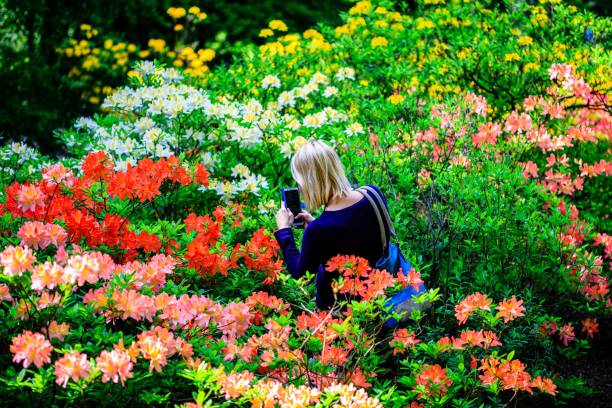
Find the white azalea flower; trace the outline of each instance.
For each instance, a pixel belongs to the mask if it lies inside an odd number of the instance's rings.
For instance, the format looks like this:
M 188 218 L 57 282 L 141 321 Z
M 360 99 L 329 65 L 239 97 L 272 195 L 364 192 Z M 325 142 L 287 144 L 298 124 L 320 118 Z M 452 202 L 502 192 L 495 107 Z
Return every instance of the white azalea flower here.
M 263 89 L 274 88 L 280 88 L 281 84 L 281 82 L 277 76 L 273 75 L 269 75 L 265 77 L 264 77 L 262 81 L 261 85 Z

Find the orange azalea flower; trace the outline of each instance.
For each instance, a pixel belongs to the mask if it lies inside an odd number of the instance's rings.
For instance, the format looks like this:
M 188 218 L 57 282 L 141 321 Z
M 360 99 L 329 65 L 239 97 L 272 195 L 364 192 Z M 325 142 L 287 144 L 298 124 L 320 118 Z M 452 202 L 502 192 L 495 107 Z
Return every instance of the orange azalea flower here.
M 417 272 L 413 266 L 407 274 L 404 274 L 401 268 L 397 275 L 397 280 L 404 286 L 412 286 L 415 290 L 418 290 L 420 285 L 424 283 L 424 282 L 421 278 L 420 272 Z
M 65 336 L 67 336 L 70 332 L 70 325 L 65 323 L 58 324 L 54 319 L 49 325 L 49 333 L 48 335 L 49 339 L 56 338 L 63 342 Z
M 314 330 L 314 336 L 327 343 L 329 343 L 338 337 L 338 333 L 328 326 L 335 324 L 341 324 L 342 320 L 334 318 L 326 311 L 319 312 L 304 312 L 299 316 L 297 317 L 296 326 L 298 329 L 303 331 L 308 330 Z
M 531 386 L 531 378 L 530 374 L 526 372 L 524 364 L 518 360 L 511 360 L 505 362 L 500 365 L 500 369 L 503 373 L 501 378 L 503 389 L 508 390 L 508 389 L 525 391 L 531 393 L 532 393 Z
M 70 378 L 75 382 L 82 378 L 88 378 L 90 374 L 90 363 L 88 360 L 86 354 L 74 352 L 65 355 L 57 360 L 55 363 L 55 367 L 54 371 L 56 376 L 56 383 L 65 389 Z
M 589 338 L 593 338 L 594 334 L 598 333 L 598 326 L 597 319 L 594 319 L 588 318 L 582 321 L 582 331 L 587 333 Z
M 207 186 L 209 185 L 209 174 L 206 169 L 206 168 L 203 164 L 199 163 L 200 164 L 196 164 L 194 175 L 195 180 L 200 184 L 206 187 Z
M 547 321 L 542 322 L 542 323 L 539 328 L 539 332 L 544 336 L 548 336 L 553 334 L 557 332 L 558 328 L 556 322 L 554 321 L 549 322 Z
M 47 187 L 53 187 L 54 185 L 63 184 L 69 187 L 73 184 L 74 180 L 74 176 L 72 172 L 61 163 L 58 163 L 41 170 L 42 176 L 42 180 L 47 182 Z
M 572 341 L 575 339 L 574 328 L 571 324 L 566 324 L 559 328 L 559 336 L 565 346 L 568 346 L 568 342 Z
M 250 309 L 247 304 L 240 302 L 232 302 L 224 307 L 219 318 L 219 329 L 223 334 L 224 338 L 233 339 L 244 334 L 251 325 L 250 317 L 251 319 Z
M 346 278 L 350 277 L 359 278 L 368 278 L 368 273 L 371 269 L 367 260 L 364 258 L 351 255 L 350 256 L 344 255 L 337 255 L 329 260 L 325 269 L 327 272 L 339 271 Z
M 17 208 L 24 212 L 29 211 L 27 210 L 35 211 L 37 207 L 43 208 L 45 205 L 45 201 L 46 195 L 38 186 L 34 185 L 27 185 L 22 185 L 20 189 L 17 194 Z
M 253 233 L 252 238 L 239 249 L 236 253 L 242 256 L 246 266 L 252 270 L 262 271 L 268 276 L 263 282 L 264 285 L 272 284 L 279 273 L 283 270 L 282 261 L 278 255 L 280 248 L 275 239 L 266 234 L 264 228 L 262 227 Z
M 64 276 L 65 278 L 64 269 L 59 264 L 48 262 L 43 263 L 45 264 L 40 264 L 32 268 L 31 281 L 31 289 L 33 290 L 40 291 L 44 289 L 48 289 L 52 290 L 64 282 Z
M 347 362 L 348 351 L 344 350 L 340 347 L 336 346 L 331 346 L 327 345 L 321 352 L 321 356 L 320 359 L 321 363 L 328 365 L 332 364 L 338 366 L 339 366 Z
M 472 144 L 476 147 L 480 147 L 484 142 L 494 145 L 497 143 L 497 136 L 501 133 L 501 129 L 499 124 L 491 122 L 487 122 L 480 125 L 477 133 L 472 136 Z
M 500 363 L 499 359 L 492 356 L 487 357 L 489 358 L 483 358 L 481 361 L 481 365 L 479 368 L 479 370 L 484 372 L 479 376 L 483 385 L 490 385 L 496 382 L 501 377 L 503 373 L 500 367 Z
M 395 331 L 393 338 L 389 343 L 390 347 L 394 347 L 393 354 L 395 355 L 404 352 L 408 349 L 412 347 L 420 342 L 420 340 L 416 338 L 415 334 L 412 332 L 410 332 L 406 329 L 399 329 Z
M 436 365 L 425 365 L 422 371 L 416 376 L 416 384 L 424 386 L 426 396 L 435 395 L 440 396 L 445 395 L 447 391 L 447 386 L 454 384 L 446 374 L 446 368 L 442 368 L 440 365 L 434 364 Z M 423 398 L 423 394 L 419 394 L 419 398 Z M 418 387 L 414 387 L 417 391 Z
M 33 333 L 30 331 L 25 331 L 25 332 L 13 338 L 10 348 L 10 352 L 14 354 L 13 361 L 17 363 L 23 361 L 24 368 L 28 367 L 33 363 L 36 367 L 40 368 L 46 363 L 51 363 L 50 355 L 53 350 L 53 348 L 48 340 L 40 333 Z
M 512 111 L 511 115 L 507 118 L 504 129 L 506 132 L 513 133 L 519 133 L 530 130 L 532 126 L 532 120 L 530 116 L 525 113 L 520 113 L 520 117 L 516 111 Z
M 98 151 L 96 152 L 92 152 L 87 155 L 84 160 L 81 167 L 84 173 L 83 178 L 87 180 L 96 181 L 100 179 L 105 179 L 113 173 L 114 164 L 109 155 L 102 151 Z
M 525 307 L 522 305 L 524 300 L 517 300 L 514 294 L 511 299 L 504 299 L 495 309 L 499 311 L 495 317 L 503 317 L 505 323 L 507 323 L 515 318 L 519 317 L 524 316 Z
M 457 339 L 453 338 L 453 348 L 458 349 L 463 349 L 465 344 L 469 345 L 473 347 L 482 347 L 487 350 L 490 347 L 500 346 L 503 344 L 498 341 L 497 335 L 491 331 L 482 332 L 483 330 L 476 331 L 472 330 L 469 330 L 462 332 L 460 338 Z
M 531 387 L 537 388 L 544 392 L 554 396 L 557 394 L 557 386 L 553 383 L 551 379 L 547 378 L 543 378 L 540 376 L 538 376 L 533 379 L 531 383 Z
M 21 276 L 23 272 L 31 268 L 32 264 L 37 260 L 31 250 L 27 246 L 23 247 L 7 246 L 0 254 L 0 264 L 3 268 L 3 273 L 9 277 L 16 275 Z
M 526 163 L 521 164 L 522 172 L 523 176 L 526 178 L 538 178 L 538 173 L 539 169 L 537 165 L 531 161 L 527 161 Z
M 465 324 L 467 320 L 475 310 L 485 310 L 490 311 L 490 306 L 492 302 L 486 295 L 479 292 L 475 292 L 474 294 L 469 295 L 459 303 L 455 306 L 455 315 L 460 325 Z
M 36 306 L 38 310 L 42 310 L 50 306 L 60 304 L 62 297 L 60 294 L 53 294 L 53 295 L 48 292 L 44 291 L 39 298 Z
M 125 352 L 115 349 L 110 352 L 105 350 L 96 358 L 96 362 L 103 375 L 102 378 L 102 382 L 105 383 L 111 381 L 115 383 L 121 382 L 122 386 L 125 385 L 125 380 L 133 377 L 132 371 L 133 365 L 128 354 Z
M 251 388 L 251 384 L 253 380 L 253 373 L 245 370 L 239 373 L 232 372 L 232 373 L 223 376 L 220 380 L 221 390 L 224 394 L 226 400 L 237 399 L 243 395 Z
M 8 285 L 2 284 L 0 284 L 0 302 L 6 301 L 11 302 L 13 299 L 10 293 L 10 291 Z
M 289 305 L 284 303 L 282 300 L 274 296 L 268 294 L 262 291 L 253 294 L 244 301 L 251 309 L 253 314 L 252 321 L 253 325 L 258 325 L 262 323 L 266 314 L 274 311 L 284 315 L 288 314 Z
M 358 387 L 361 387 L 365 389 L 370 388 L 371 384 L 367 382 L 367 377 L 362 372 L 360 367 L 356 367 L 353 371 L 347 372 L 345 379 Z M 375 373 L 368 373 L 368 377 L 375 377 L 378 375 Z
M 162 372 L 162 367 L 167 364 L 166 356 L 170 353 L 161 341 L 152 336 L 145 336 L 137 342 L 142 357 L 150 361 L 149 370 L 150 373 L 153 369 L 158 372 Z

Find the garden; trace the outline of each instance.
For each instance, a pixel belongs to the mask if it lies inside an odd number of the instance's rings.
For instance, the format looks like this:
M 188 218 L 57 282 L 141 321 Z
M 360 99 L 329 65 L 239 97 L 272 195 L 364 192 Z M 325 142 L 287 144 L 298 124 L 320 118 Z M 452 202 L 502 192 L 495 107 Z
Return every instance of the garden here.
M 50 151 L 20 140 L 2 140 L 0 157 L 0 406 L 195 407 L 489 407 L 610 406 L 612 230 L 612 103 L 612 19 L 563 1 L 417 0 L 408 4 L 387 0 L 349 2 L 334 18 L 299 31 L 281 19 L 263 19 L 250 40 L 228 45 L 220 39 L 198 42 L 198 27 L 214 17 L 204 4 L 163 4 L 169 33 L 137 45 L 82 20 L 52 51 L 60 61 L 65 83 L 92 112 L 46 135 L 58 149 Z M 283 187 L 295 186 L 289 162 L 299 148 L 315 138 L 336 149 L 353 186 L 375 184 L 385 193 L 399 246 L 413 267 L 406 276 L 379 269 L 353 254 L 338 254 L 323 267 L 339 276 L 332 285 L 336 301 L 329 311 L 316 308 L 314 273 L 295 280 L 288 273 L 274 231 Z M 413 310 L 400 327 L 385 328 L 390 295 L 423 284 L 427 287 L 414 301 L 432 307 Z M 304 230 L 293 229 L 298 242 Z

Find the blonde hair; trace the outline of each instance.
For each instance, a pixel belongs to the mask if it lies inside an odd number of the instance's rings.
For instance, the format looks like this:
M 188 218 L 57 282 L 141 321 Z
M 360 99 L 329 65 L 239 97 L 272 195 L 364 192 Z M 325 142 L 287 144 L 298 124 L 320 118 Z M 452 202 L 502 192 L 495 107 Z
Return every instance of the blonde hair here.
M 291 161 L 291 170 L 293 177 L 299 185 L 307 208 L 311 211 L 315 210 L 328 203 L 333 199 L 342 197 L 348 194 L 352 189 L 338 155 L 335 150 L 322 141 L 316 140 L 310 140 L 298 149 Z

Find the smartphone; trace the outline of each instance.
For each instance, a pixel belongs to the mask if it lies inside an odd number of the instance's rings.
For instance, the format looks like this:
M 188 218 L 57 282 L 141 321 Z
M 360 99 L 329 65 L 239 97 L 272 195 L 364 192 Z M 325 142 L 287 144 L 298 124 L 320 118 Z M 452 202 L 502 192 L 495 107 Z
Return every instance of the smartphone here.
M 298 215 L 303 207 L 300 200 L 299 191 L 295 186 L 290 188 L 281 188 L 281 198 L 284 206 L 290 210 L 294 216 L 294 217 Z M 301 220 L 294 220 L 293 225 L 295 227 L 303 227 L 305 223 Z

